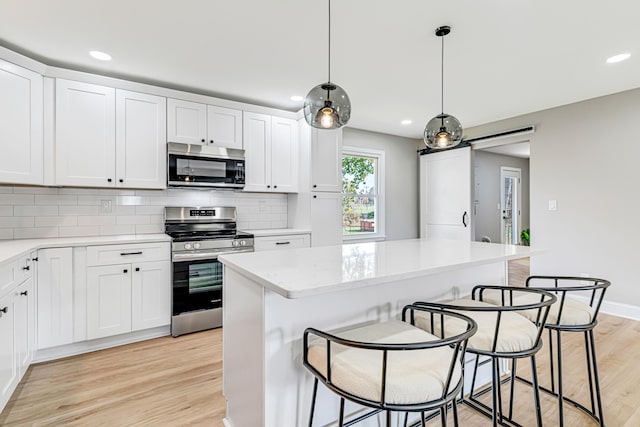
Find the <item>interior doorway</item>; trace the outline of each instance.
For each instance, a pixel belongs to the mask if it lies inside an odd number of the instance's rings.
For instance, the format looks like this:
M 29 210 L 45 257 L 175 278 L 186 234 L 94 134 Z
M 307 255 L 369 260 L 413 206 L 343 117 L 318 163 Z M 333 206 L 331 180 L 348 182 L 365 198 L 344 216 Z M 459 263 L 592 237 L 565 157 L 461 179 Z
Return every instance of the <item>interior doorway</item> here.
M 501 225 L 501 242 L 505 244 L 519 244 L 520 240 L 519 231 L 521 227 L 521 168 L 503 167 L 500 168 L 500 203 L 501 209 L 500 213 Z

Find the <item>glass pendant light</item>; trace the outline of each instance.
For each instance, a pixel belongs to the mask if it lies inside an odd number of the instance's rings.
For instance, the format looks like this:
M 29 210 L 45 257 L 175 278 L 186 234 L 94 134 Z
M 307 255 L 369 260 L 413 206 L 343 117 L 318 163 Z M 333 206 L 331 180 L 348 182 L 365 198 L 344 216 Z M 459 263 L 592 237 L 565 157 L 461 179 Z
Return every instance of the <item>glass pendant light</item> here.
M 444 93 L 444 36 L 450 33 L 451 29 L 449 26 L 443 26 L 436 29 L 435 35 L 441 38 L 442 42 L 441 51 L 441 113 L 429 121 L 426 126 L 424 132 L 424 141 L 427 147 L 434 149 L 439 149 L 450 148 L 458 145 L 461 141 L 463 137 L 463 129 L 458 119 L 451 115 L 444 113 L 443 103 Z
M 316 86 L 310 90 L 305 99 L 303 112 L 306 121 L 311 127 L 322 129 L 335 129 L 346 125 L 350 117 L 351 107 L 349 98 L 346 92 L 339 86 L 331 81 L 330 77 L 331 65 L 331 0 L 328 0 L 329 6 L 328 57 L 328 78 L 327 82 Z

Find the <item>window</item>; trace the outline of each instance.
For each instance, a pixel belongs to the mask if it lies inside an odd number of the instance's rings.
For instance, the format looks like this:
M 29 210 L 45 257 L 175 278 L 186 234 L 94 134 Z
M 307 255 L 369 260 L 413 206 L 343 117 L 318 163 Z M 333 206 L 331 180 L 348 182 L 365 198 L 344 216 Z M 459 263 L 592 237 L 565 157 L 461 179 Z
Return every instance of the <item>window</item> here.
M 383 195 L 384 171 L 384 152 L 376 150 L 363 149 L 354 147 L 344 147 L 342 161 L 343 223 L 343 236 L 345 240 L 367 239 L 377 239 L 384 238 L 384 199 Z

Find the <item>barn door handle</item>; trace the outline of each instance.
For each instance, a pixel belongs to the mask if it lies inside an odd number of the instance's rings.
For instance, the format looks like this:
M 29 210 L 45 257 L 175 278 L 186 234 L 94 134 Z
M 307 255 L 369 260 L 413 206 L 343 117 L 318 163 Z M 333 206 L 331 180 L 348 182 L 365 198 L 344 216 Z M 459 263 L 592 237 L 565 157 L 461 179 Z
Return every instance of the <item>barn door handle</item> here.
M 462 222 L 465 228 L 467 227 L 466 219 L 467 213 L 465 210 L 462 217 Z

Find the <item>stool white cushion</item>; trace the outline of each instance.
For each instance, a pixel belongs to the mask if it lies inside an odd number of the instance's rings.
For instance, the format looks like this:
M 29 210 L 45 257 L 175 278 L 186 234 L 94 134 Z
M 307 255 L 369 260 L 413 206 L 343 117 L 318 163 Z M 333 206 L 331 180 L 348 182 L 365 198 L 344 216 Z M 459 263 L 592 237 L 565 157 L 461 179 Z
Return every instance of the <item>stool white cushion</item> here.
M 569 297 L 565 298 L 560 321 L 558 323 L 558 317 L 561 297 L 559 294 L 558 301 L 551 306 L 549 312 L 546 324 L 557 324 L 567 326 L 585 325 L 592 322 L 595 310 L 587 304 Z M 525 305 L 538 303 L 541 301 L 540 296 L 532 293 L 518 292 L 514 292 L 511 300 L 509 294 L 505 292 L 505 304 L 510 305 Z M 502 305 L 502 299 L 501 292 L 496 290 L 486 290 L 483 294 L 483 301 L 498 305 Z M 520 314 L 528 318 L 532 321 L 536 321 L 538 310 L 535 309 L 519 311 Z
M 501 316 L 499 333 L 496 348 L 497 352 L 511 353 L 525 351 L 533 348 L 536 342 L 538 331 L 535 325 L 526 318 L 514 312 L 502 312 Z M 492 351 L 498 312 L 490 311 L 481 312 L 477 311 L 460 311 L 460 313 L 466 315 L 476 321 L 478 327 L 477 331 L 468 341 L 468 350 Z M 445 333 L 449 336 L 461 333 L 466 326 L 465 322 L 451 317 L 445 319 Z M 452 305 L 474 307 L 496 307 L 494 305 L 484 302 L 466 299 L 445 302 Z M 423 329 L 431 330 L 429 314 L 415 311 L 415 325 Z M 434 316 L 434 323 L 435 335 L 441 334 L 440 317 Z
M 386 403 L 399 404 L 419 404 L 442 398 L 445 384 L 454 353 L 450 347 L 443 346 L 431 349 L 396 351 L 389 351 L 387 360 Z M 382 383 L 382 366 L 383 352 L 378 350 L 359 349 L 336 344 L 331 342 L 331 382 L 337 387 L 353 395 L 380 403 Z M 434 341 L 436 337 L 407 323 L 397 320 L 369 325 L 334 334 L 342 338 L 369 343 L 392 343 L 401 344 Z M 309 345 L 308 362 L 326 378 L 327 362 L 326 339 L 314 339 Z M 449 392 L 453 390 L 461 378 L 460 362 L 456 362 Z

